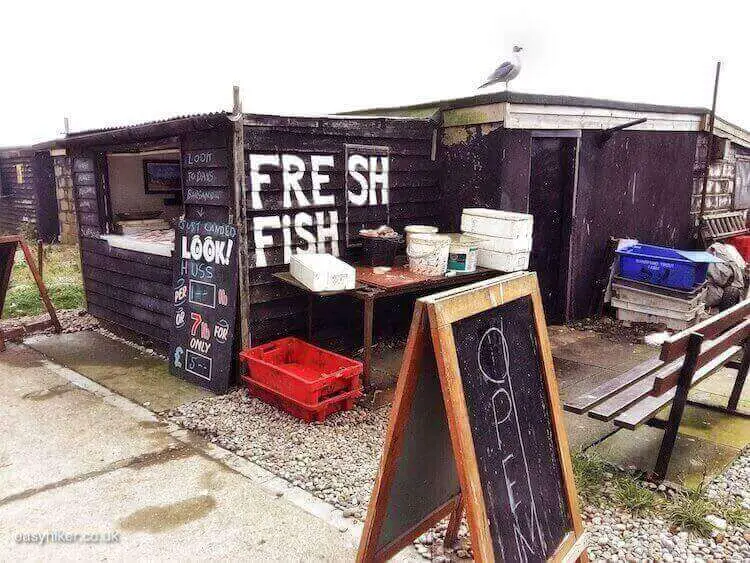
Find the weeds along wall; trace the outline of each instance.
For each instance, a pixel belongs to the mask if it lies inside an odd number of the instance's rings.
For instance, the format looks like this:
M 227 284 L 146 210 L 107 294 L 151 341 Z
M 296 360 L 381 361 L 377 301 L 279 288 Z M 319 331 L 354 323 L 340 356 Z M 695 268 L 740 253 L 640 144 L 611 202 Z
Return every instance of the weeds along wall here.
M 345 259 L 357 258 L 360 251 L 356 238 L 358 230 L 388 223 L 398 231 L 409 224 L 422 223 L 438 225 L 440 190 L 435 152 L 435 123 L 428 120 L 371 118 L 296 118 L 247 115 L 245 119 L 244 133 L 248 228 L 250 300 L 249 310 L 250 332 L 254 344 L 291 334 L 303 333 L 306 323 L 307 297 L 300 291 L 275 279 L 273 273 L 288 270 L 291 255 L 300 252 L 328 252 Z M 347 298 L 333 298 L 318 306 L 314 319 L 315 338 L 336 340 L 338 335 L 351 333 L 358 313 L 358 305 Z

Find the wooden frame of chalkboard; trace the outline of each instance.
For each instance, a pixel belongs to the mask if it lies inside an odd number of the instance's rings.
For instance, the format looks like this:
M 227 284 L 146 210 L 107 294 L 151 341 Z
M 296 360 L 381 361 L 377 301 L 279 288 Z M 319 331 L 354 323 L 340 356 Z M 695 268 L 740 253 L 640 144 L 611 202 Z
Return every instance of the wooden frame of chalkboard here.
M 587 558 L 572 469 L 536 273 L 523 272 L 495 278 L 422 298 L 417 302 L 399 379 L 380 469 L 368 512 L 357 561 L 384 561 L 450 513 L 446 545 L 453 541 L 462 511 L 466 510 L 475 561 L 518 560 L 570 561 Z M 489 401 L 477 403 L 474 384 L 485 376 L 492 391 L 508 383 L 508 401 L 496 392 Z M 503 357 L 506 375 L 495 380 L 487 374 L 489 361 L 498 365 Z M 483 409 L 486 420 L 494 420 L 491 432 L 476 423 L 476 413 Z M 486 335 L 496 339 L 494 348 L 482 351 Z M 511 362 L 510 350 L 525 354 Z M 488 499 L 504 499 L 488 509 Z M 505 334 L 491 326 L 505 323 Z M 523 520 L 518 519 L 517 510 L 526 510 Z M 516 394 L 509 382 L 515 378 Z M 494 458 L 486 456 L 494 447 Z M 524 530 L 527 521 L 535 524 Z

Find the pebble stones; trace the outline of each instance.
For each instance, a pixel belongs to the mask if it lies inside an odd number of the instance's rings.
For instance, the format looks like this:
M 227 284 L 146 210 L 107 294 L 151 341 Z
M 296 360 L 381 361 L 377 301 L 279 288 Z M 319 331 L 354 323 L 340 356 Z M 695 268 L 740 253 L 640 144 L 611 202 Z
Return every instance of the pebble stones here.
M 238 390 L 222 396 L 209 398 L 180 406 L 166 414 L 171 420 L 199 433 L 211 441 L 242 456 L 342 510 L 345 517 L 363 520 L 366 514 L 367 506 L 376 477 L 388 419 L 388 409 L 368 410 L 360 407 L 334 415 L 322 423 L 308 424 L 254 398 L 249 397 L 245 390 Z
M 387 425 L 388 409 L 370 410 L 360 408 L 335 415 L 322 423 L 307 424 L 249 396 L 243 389 L 222 396 L 209 398 L 181 406 L 166 414 L 170 419 L 201 434 L 211 441 L 231 450 L 341 509 L 345 518 L 364 519 L 377 471 Z M 703 539 L 671 527 L 670 523 L 656 516 L 636 517 L 620 508 L 589 505 L 582 506 L 581 512 L 586 530 L 590 533 L 589 556 L 592 561 L 688 561 L 696 563 L 714 561 L 750 561 L 750 530 L 738 529 L 717 516 L 711 521 L 716 527 L 713 537 Z M 466 522 L 462 521 L 455 546 L 444 546 L 447 518 L 414 541 L 414 548 L 423 558 L 437 562 L 468 560 L 473 557 Z M 750 506 L 750 449 L 746 449 L 740 457 L 706 486 L 708 496 Z M 650 488 L 669 498 L 674 492 L 670 486 L 654 485 Z M 602 489 L 611 490 L 614 476 L 608 475 Z

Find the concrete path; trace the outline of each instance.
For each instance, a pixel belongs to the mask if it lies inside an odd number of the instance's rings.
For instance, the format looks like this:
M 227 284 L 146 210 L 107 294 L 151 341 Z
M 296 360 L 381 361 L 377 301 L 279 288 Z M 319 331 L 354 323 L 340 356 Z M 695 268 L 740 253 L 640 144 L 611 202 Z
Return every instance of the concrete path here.
M 738 455 L 741 449 L 750 442 L 750 419 L 718 413 L 705 409 L 688 406 L 685 411 L 667 476 L 668 481 L 693 487 L 719 472 Z M 575 330 L 565 327 L 549 327 L 556 371 L 562 399 L 579 395 L 643 361 L 658 354 L 658 348 L 637 344 L 614 343 L 593 332 Z M 586 447 L 603 438 L 592 450 L 611 462 L 624 467 L 634 466 L 642 470 L 652 470 L 664 432 L 654 428 L 643 426 L 634 431 L 621 429 L 613 434 L 614 424 L 566 412 L 564 417 L 572 449 Z M 690 398 L 704 403 L 725 406 L 732 389 L 735 372 L 724 368 L 703 381 L 691 391 Z M 750 384 L 746 384 L 739 407 L 746 412 L 750 412 Z M 658 416 L 666 419 L 670 410 L 664 409 Z
M 211 445 L 185 431 L 159 421 L 152 413 L 67 369 L 53 364 L 26 346 L 11 345 L 0 357 L 2 415 L 0 421 L 0 542 L 3 559 L 222 559 L 306 561 L 353 561 L 359 529 L 334 514 L 327 506 L 252 464 Z

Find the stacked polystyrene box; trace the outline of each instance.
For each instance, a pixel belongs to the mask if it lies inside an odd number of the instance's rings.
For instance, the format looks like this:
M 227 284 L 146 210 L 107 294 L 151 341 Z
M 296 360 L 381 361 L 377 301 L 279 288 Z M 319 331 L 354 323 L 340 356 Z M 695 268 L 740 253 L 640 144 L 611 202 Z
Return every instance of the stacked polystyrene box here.
M 355 269 L 346 263 L 329 254 L 308 254 L 304 253 L 292 255 L 290 263 L 290 273 L 294 278 L 313 291 L 337 291 L 355 289 Z
M 479 244 L 477 263 L 480 267 L 510 272 L 528 269 L 530 252 L 532 247 L 533 215 L 496 210 L 479 208 L 468 208 L 463 210 L 461 221 L 461 231 L 484 238 Z

